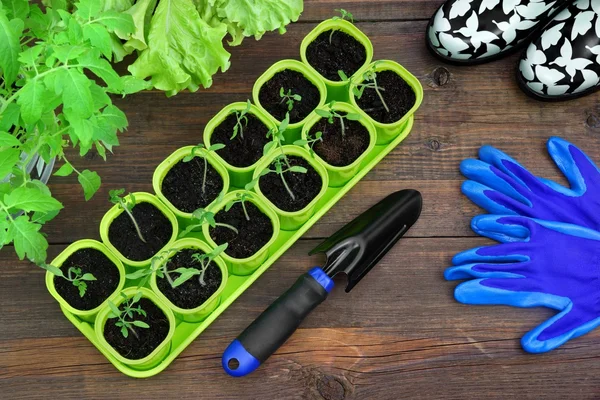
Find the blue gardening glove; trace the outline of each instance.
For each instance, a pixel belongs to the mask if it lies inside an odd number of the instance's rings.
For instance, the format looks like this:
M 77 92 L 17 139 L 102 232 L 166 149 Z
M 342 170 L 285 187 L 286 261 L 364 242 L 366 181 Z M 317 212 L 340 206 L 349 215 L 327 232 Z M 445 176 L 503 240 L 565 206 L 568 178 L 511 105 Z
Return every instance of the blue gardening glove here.
M 462 173 L 471 180 L 463 182 L 462 189 L 463 193 L 476 204 L 492 213 L 499 214 L 512 214 L 552 221 L 560 221 L 600 230 L 600 172 L 594 163 L 577 146 L 557 137 L 551 137 L 547 144 L 549 154 L 570 183 L 570 189 L 547 179 L 536 177 L 517 162 L 504 153 L 490 146 L 483 146 L 479 153 L 480 160 L 468 159 L 462 162 L 460 168 Z
M 501 242 L 501 244 L 476 248 L 457 254 L 453 259 L 454 266 L 445 270 L 445 278 L 449 280 L 477 278 L 458 285 L 455 290 L 455 300 L 467 304 L 491 304 L 530 307 L 543 306 L 561 311 L 522 337 L 522 346 L 527 352 L 537 353 L 549 351 L 561 345 L 570 339 L 585 334 L 600 324 L 600 233 L 577 225 L 538 220 L 519 216 L 484 215 L 473 218 L 472 227 L 476 233 Z

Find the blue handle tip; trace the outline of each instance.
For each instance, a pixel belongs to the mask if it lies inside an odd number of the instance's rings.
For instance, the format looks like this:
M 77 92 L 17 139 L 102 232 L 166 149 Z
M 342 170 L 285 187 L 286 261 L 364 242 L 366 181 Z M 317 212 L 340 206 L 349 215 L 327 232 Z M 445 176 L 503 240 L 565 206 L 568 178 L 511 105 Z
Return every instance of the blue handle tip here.
M 253 356 L 246 350 L 240 341 L 236 339 L 229 345 L 223 354 L 222 359 L 222 366 L 226 373 L 234 377 L 240 377 L 248 375 L 260 366 L 260 361 Z

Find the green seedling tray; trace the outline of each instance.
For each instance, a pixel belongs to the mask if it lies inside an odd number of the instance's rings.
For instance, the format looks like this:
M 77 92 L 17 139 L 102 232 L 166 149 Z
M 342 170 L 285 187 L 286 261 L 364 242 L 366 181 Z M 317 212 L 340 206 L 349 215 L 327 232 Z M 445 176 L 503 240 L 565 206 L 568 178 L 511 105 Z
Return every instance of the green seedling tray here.
M 356 184 L 389 153 L 406 138 L 412 128 L 414 120 L 413 114 L 420 104 L 422 97 L 422 88 L 417 79 L 407 71 L 394 63 L 386 61 L 386 67 L 388 63 L 412 88 L 417 96 L 414 108 L 399 123 L 378 126 L 376 145 L 369 147 L 366 154 L 362 159 L 355 175 L 341 186 L 331 182 L 331 170 L 327 175 L 330 185 L 315 205 L 315 213 L 296 230 L 275 230 L 276 237 L 270 246 L 268 256 L 257 269 L 245 276 L 234 275 L 230 269 L 226 284 L 221 294 L 218 306 L 201 322 L 187 322 L 177 319 L 168 354 L 157 364 L 145 369 L 135 369 L 119 360 L 102 344 L 102 340 L 96 335 L 94 323 L 91 318 L 83 319 L 61 306 L 63 313 L 99 350 L 118 370 L 131 377 L 146 378 L 158 374 L 169 365 L 214 321 L 291 246 L 307 231 Z M 192 232 L 187 236 L 200 239 L 208 243 L 201 232 Z M 139 281 L 126 280 L 124 289 L 136 287 Z M 125 262 L 127 272 L 133 272 L 137 267 Z M 296 60 L 295 65 L 300 71 L 306 69 Z M 228 192 L 241 189 L 230 185 Z M 385 132 L 385 142 L 378 136 Z M 276 119 L 268 115 L 274 124 Z M 146 289 L 153 290 L 148 283 Z M 343 97 L 336 99 L 343 102 Z M 365 119 L 371 118 L 364 114 Z M 161 302 L 166 308 L 166 303 Z
M 139 378 L 146 378 L 157 374 L 162 371 L 215 320 L 290 247 L 307 231 L 378 163 L 399 144 L 405 139 L 412 129 L 414 117 L 411 116 L 395 139 L 388 144 L 375 146 L 364 159 L 362 169 L 344 186 L 335 188 L 329 187 L 317 205 L 317 210 L 308 221 L 297 230 L 293 231 L 281 231 L 272 248 L 276 249 L 260 267 L 248 276 L 229 275 L 227 285 L 222 293 L 220 305 L 204 320 L 198 323 L 178 322 L 172 341 L 169 354 L 161 363 L 148 370 L 136 370 L 120 362 L 107 351 L 102 348 L 94 330 L 94 325 L 79 318 L 61 307 L 64 314 L 83 335 L 88 338 L 117 369 L 129 376 Z M 135 281 L 127 281 L 125 288 L 135 286 Z M 191 232 L 190 236 L 202 238 L 201 234 Z

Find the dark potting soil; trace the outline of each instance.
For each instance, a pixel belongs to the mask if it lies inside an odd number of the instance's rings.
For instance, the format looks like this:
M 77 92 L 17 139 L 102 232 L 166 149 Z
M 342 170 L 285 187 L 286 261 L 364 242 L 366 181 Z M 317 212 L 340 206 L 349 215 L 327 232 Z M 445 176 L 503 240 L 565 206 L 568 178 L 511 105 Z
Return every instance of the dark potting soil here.
M 273 116 L 280 121 L 284 120 L 287 112 L 290 114 L 290 123 L 295 123 L 302 120 L 318 106 L 320 99 L 320 93 L 317 87 L 301 73 L 296 71 L 287 69 L 277 73 L 259 89 L 259 100 L 262 106 Z M 282 87 L 286 93 L 291 89 L 292 94 L 296 94 L 301 96 L 301 100 L 295 102 L 292 110 L 288 112 L 288 106 L 286 102 L 280 95 L 280 91 Z
M 234 227 L 238 230 L 237 234 L 232 230 L 228 228 L 219 226 L 210 229 L 210 235 L 217 244 L 229 243 L 225 253 L 231 257 L 241 259 L 249 257 L 253 255 L 269 242 L 273 235 L 273 228 L 271 220 L 267 215 L 263 214 L 261 210 L 250 201 L 246 201 L 245 204 L 250 220 L 246 219 L 241 203 L 237 203 L 228 211 L 222 210 L 217 213 L 215 217 L 216 222 L 228 224 Z
M 193 309 L 203 304 L 220 286 L 222 279 L 222 274 L 220 268 L 212 261 L 207 268 L 204 277 L 204 286 L 200 282 L 200 275 L 194 276 L 182 284 L 173 289 L 166 277 L 157 279 L 157 285 L 161 292 L 175 305 L 184 309 Z M 201 263 L 192 258 L 192 254 L 205 254 L 197 249 L 183 249 L 170 258 L 167 264 L 168 271 L 172 271 L 179 268 L 195 268 L 201 271 L 203 267 Z M 174 281 L 181 275 L 178 273 L 170 273 L 170 277 Z
M 81 269 L 81 275 L 90 273 L 97 279 L 94 281 L 85 281 L 87 288 L 84 297 L 79 296 L 79 289 L 71 282 L 60 277 L 54 277 L 54 285 L 57 292 L 68 304 L 78 310 L 90 310 L 96 308 L 114 292 L 118 286 L 120 278 L 119 271 L 115 264 L 104 254 L 99 250 L 91 248 L 85 248 L 76 251 L 69 256 L 62 265 L 61 268 L 65 276 L 68 276 L 68 269 L 72 267 Z
M 313 137 L 318 130 L 322 132 L 322 141 L 317 142 L 312 149 L 325 161 L 332 166 L 346 166 L 351 164 L 366 151 L 369 145 L 370 138 L 368 130 L 358 121 L 344 119 L 345 132 L 343 136 L 339 118 L 334 118 L 334 123 L 330 124 L 326 119 L 322 119 L 313 126 L 310 131 Z M 346 113 L 338 112 L 342 115 L 346 116 Z
M 307 173 L 287 172 L 283 174 L 288 185 L 295 197 L 295 200 L 291 198 L 283 183 L 280 175 L 276 173 L 270 173 L 260 178 L 260 188 L 262 193 L 281 210 L 290 212 L 302 210 L 317 196 L 321 189 L 323 183 L 321 177 L 317 172 L 307 161 L 300 157 L 296 156 L 287 156 L 288 160 L 291 166 L 300 166 L 307 169 Z M 271 165 L 270 169 L 274 170 L 275 166 Z
M 224 121 L 214 129 L 211 139 L 211 144 L 221 143 L 227 146 L 217 152 L 225 161 L 234 166 L 239 167 L 246 167 L 250 166 L 259 160 L 263 154 L 263 149 L 269 140 L 267 136 L 269 129 L 260 119 L 250 113 L 246 114 L 248 120 L 247 124 L 242 122 L 243 130 L 243 135 L 239 132 L 233 140 L 230 139 L 233 134 L 233 129 L 237 121 L 235 113 L 226 117 Z
M 133 360 L 144 358 L 150 354 L 164 341 L 168 334 L 169 330 L 169 321 L 161 309 L 148 299 L 142 298 L 134 307 L 140 306 L 146 313 L 145 317 L 137 313 L 133 313 L 133 318 L 127 318 L 128 321 L 135 320 L 139 320 L 149 324 L 149 328 L 134 327 L 137 336 L 130 331 L 127 338 L 122 335 L 121 328 L 114 324 L 119 321 L 117 318 L 108 319 L 105 324 L 103 333 L 106 340 L 119 354 L 128 359 Z M 123 310 L 123 305 L 121 305 L 119 310 Z
M 191 213 L 199 208 L 204 208 L 216 199 L 223 189 L 223 179 L 212 165 L 208 164 L 207 173 L 204 191 L 202 185 L 204 178 L 204 171 L 205 163 L 202 157 L 197 156 L 188 162 L 180 161 L 171 168 L 166 175 L 163 180 L 161 189 L 164 196 L 178 209 L 187 213 Z
M 341 80 L 338 71 L 342 70 L 349 78 L 366 63 L 366 49 L 361 43 L 352 36 L 342 31 L 337 30 L 335 31 L 329 30 L 322 33 L 312 42 L 308 46 L 306 52 L 306 56 L 310 65 L 318 71 L 321 75 L 330 80 L 337 81 Z
M 149 259 L 153 256 L 167 244 L 173 232 L 171 223 L 163 213 L 153 205 L 147 202 L 143 202 L 135 205 L 131 211 L 138 224 L 143 237 L 146 241 L 145 243 L 138 237 L 137 232 L 133 223 L 127 213 L 123 212 L 115 218 L 109 227 L 108 237 L 112 245 L 127 258 L 133 261 L 141 261 Z
M 361 98 L 356 100 L 359 107 L 375 120 L 382 123 L 392 123 L 401 119 L 414 105 L 416 100 L 416 96 L 412 88 L 399 75 L 391 70 L 377 72 L 376 78 L 378 86 L 385 89 L 381 93 L 390 111 L 386 111 L 375 89 L 366 88 Z

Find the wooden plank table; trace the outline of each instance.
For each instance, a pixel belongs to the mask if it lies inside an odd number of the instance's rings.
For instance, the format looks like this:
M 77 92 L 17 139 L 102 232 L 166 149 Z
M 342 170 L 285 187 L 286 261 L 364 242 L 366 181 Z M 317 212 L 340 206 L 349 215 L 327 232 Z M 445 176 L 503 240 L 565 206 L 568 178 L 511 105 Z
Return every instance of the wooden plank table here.
M 223 105 L 248 98 L 252 83 L 270 64 L 282 58 L 298 58 L 299 44 L 303 36 L 340 6 L 353 12 L 374 44 L 375 57 L 397 60 L 420 79 L 426 93 L 411 135 L 400 145 L 253 285 L 163 373 L 148 380 L 134 380 L 119 373 L 65 318 L 45 288 L 42 270 L 16 260 L 11 247 L 0 251 L 0 398 L 81 399 L 85 398 L 296 399 L 364 399 L 599 398 L 600 392 L 597 376 L 600 353 L 600 331 L 593 332 L 545 355 L 527 355 L 518 341 L 524 333 L 553 314 L 550 310 L 463 306 L 452 298 L 453 283 L 445 282 L 441 274 L 455 252 L 490 242 L 474 236 L 468 226 L 470 218 L 481 211 L 460 194 L 459 161 L 474 155 L 483 143 L 496 145 L 522 161 L 537 174 L 558 179 L 558 172 L 545 154 L 545 140 L 554 134 L 580 145 L 593 158 L 600 161 L 600 108 L 597 95 L 560 104 L 547 104 L 528 99 L 513 80 L 517 55 L 491 64 L 465 68 L 442 65 L 424 47 L 424 28 L 440 0 L 335 0 L 306 0 L 304 16 L 283 35 L 267 34 L 259 43 L 248 38 L 241 47 L 232 49 L 232 68 L 216 77 L 213 88 L 195 93 L 182 93 L 168 100 L 161 92 L 148 92 L 115 101 L 129 117 L 130 126 L 107 163 L 92 155 L 76 161 L 76 167 L 98 170 L 104 183 L 94 199 L 86 203 L 75 178 L 53 178 L 49 187 L 66 208 L 45 229 L 51 244 L 49 256 L 57 255 L 66 245 L 80 238 L 99 238 L 98 223 L 109 206 L 106 195 L 111 188 L 124 187 L 129 191 L 151 191 L 151 173 L 158 163 L 178 147 L 200 142 L 203 126 Z M 249 379 L 231 379 L 221 370 L 220 357 L 227 344 L 302 273 L 318 261 L 307 257 L 308 250 L 360 212 L 390 192 L 403 188 L 417 188 L 424 196 L 424 211 L 417 225 L 349 295 L 337 286 L 327 303 L 314 312 L 287 344 Z

